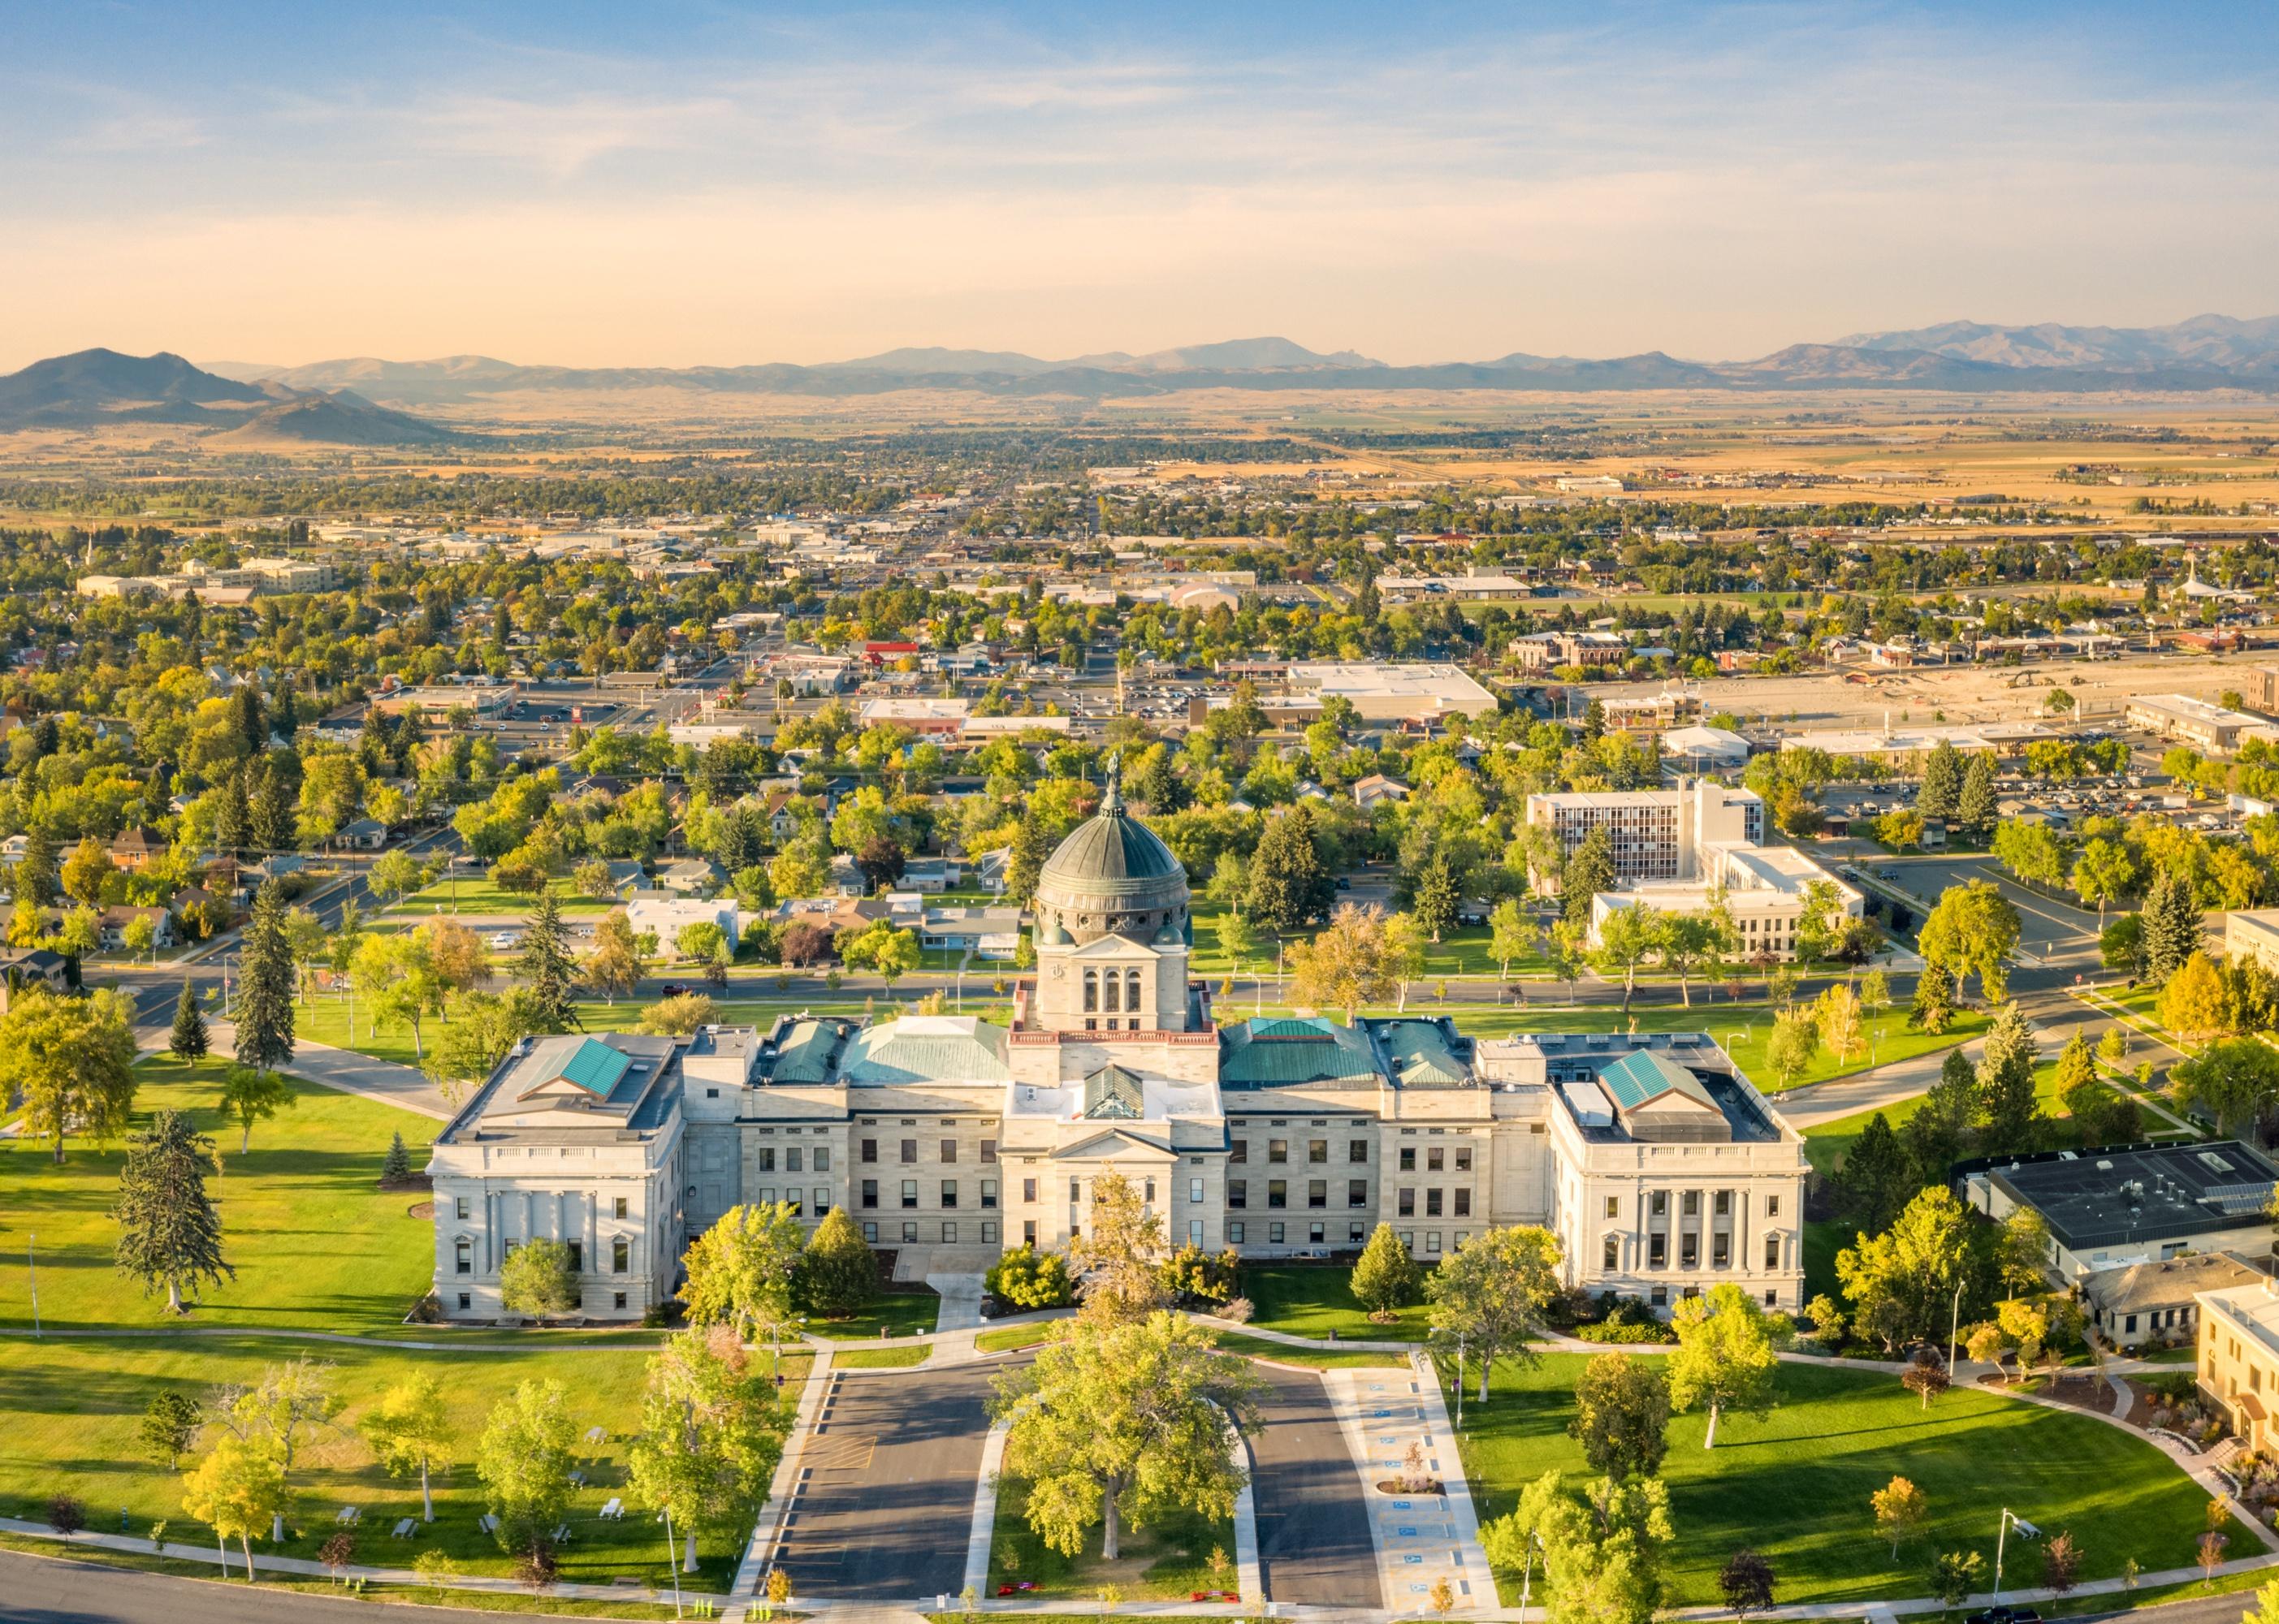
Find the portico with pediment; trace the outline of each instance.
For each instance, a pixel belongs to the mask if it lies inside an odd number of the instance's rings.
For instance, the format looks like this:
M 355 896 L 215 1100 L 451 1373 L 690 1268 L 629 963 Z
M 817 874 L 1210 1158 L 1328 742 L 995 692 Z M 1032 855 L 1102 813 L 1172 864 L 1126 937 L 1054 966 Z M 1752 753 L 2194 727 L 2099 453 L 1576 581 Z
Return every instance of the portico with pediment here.
M 1062 1246 L 1080 1231 L 1099 1177 L 1112 1170 L 1127 1177 L 1157 1213 L 1163 1214 L 1172 1244 L 1216 1245 L 1217 1237 L 1207 1220 L 1223 1193 L 1225 1124 L 1216 1079 L 1193 1080 L 1164 1076 L 1121 1061 L 1103 1060 L 1087 1074 L 1055 1087 L 1016 1080 L 1009 1085 L 1001 1153 L 1011 1182 L 1009 1207 L 1024 1227 L 1006 1238 L 1014 1245 L 1026 1238 L 1045 1248 Z

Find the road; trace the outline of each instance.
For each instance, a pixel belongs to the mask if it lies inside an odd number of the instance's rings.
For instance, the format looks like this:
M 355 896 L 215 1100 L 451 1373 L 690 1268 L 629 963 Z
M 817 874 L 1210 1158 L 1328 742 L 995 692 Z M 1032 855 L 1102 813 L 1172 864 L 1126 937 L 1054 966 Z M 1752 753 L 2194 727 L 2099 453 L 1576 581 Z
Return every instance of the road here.
M 936 1371 L 833 1373 L 837 1387 L 802 1454 L 803 1487 L 794 1503 L 781 1559 L 797 1591 L 849 1600 L 909 1603 L 963 1589 L 974 1498 L 989 1421 L 990 1376 L 1006 1365 L 1001 1360 Z
M 242 1583 L 205 1582 L 155 1575 L 103 1565 L 0 1552 L 0 1614 L 14 1624 L 307 1624 L 372 1619 L 372 1604 L 277 1591 Z M 404 1624 L 425 1619 L 438 1624 L 461 1624 L 476 1614 L 419 1607 L 403 1611 Z
M 1252 1442 L 1255 1467 L 1255 1504 L 1262 1574 L 1267 1597 L 1277 1603 L 1352 1606 L 1380 1606 L 1378 1567 L 1366 1508 L 1360 1501 L 1360 1478 L 1319 1375 L 1254 1363 L 1252 1369 L 1270 1384 L 1259 1405 L 1265 1425 Z

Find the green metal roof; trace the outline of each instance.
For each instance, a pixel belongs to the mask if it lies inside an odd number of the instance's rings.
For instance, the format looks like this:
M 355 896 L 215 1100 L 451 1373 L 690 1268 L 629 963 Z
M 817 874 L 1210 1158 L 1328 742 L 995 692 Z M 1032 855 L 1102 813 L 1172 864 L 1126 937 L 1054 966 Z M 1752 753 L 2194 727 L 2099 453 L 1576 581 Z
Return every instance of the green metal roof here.
M 1098 812 L 1071 832 L 1041 866 L 1040 884 L 1094 893 L 1132 883 L 1185 882 L 1185 869 L 1163 839 L 1124 807 L 1115 778 L 1111 776 Z
M 840 1074 L 848 1084 L 878 1085 L 920 1082 L 1004 1082 L 1011 1077 L 1004 1056 L 1006 1030 L 974 1017 L 908 1016 L 863 1030 L 848 1046 L 841 1063 Z
M 598 1099 L 607 1099 L 630 1064 L 630 1057 L 596 1038 L 588 1037 L 573 1047 L 544 1081 L 562 1078 Z
M 1381 1076 L 1374 1051 L 1364 1033 L 1323 1018 L 1281 1018 L 1245 1022 L 1226 1029 L 1223 1036 L 1221 1080 L 1224 1084 L 1262 1086 L 1341 1081 L 1376 1081 Z
M 1431 1020 L 1397 1021 L 1382 1022 L 1377 1025 L 1395 1079 L 1404 1087 L 1462 1086 L 1470 1082 L 1469 1069 L 1452 1053 L 1438 1023 Z
M 1621 1110 L 1635 1109 L 1674 1092 L 1713 1110 L 1719 1108 L 1705 1087 L 1691 1072 L 1658 1053 L 1640 1049 L 1610 1064 L 1599 1073 L 1598 1081 Z
M 829 1081 L 833 1063 L 852 1027 L 840 1021 L 810 1019 L 794 1022 L 786 1033 L 769 1072 L 770 1081 L 788 1084 L 818 1084 Z

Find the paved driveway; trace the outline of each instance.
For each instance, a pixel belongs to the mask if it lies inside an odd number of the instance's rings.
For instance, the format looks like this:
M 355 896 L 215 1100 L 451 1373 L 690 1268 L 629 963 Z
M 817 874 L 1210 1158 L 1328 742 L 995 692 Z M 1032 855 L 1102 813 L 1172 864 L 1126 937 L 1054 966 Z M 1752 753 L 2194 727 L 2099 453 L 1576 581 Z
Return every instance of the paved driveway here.
M 1255 1499 L 1262 1574 L 1267 1597 L 1277 1602 L 1373 1608 L 1382 1605 L 1378 1566 L 1359 1477 L 1342 1429 L 1320 1377 L 1309 1372 L 1252 1366 L 1270 1385 L 1259 1404 L 1265 1427 L 1252 1441 L 1255 1469 Z
M 932 1372 L 833 1372 L 836 1387 L 801 1456 L 803 1482 L 791 1513 L 780 1561 L 793 1577 L 794 1592 L 846 1600 L 911 1603 L 962 1590 L 983 1446 L 989 1427 L 990 1378 L 1006 1361 Z

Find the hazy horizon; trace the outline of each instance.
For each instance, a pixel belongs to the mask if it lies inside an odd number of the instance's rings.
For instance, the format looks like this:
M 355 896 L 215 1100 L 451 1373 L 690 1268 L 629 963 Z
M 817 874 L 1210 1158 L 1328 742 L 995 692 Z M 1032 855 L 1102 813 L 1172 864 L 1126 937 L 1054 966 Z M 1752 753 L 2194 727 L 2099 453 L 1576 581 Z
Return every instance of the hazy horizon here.
M 846 360 L 905 346 L 1013 350 L 1048 359 L 1270 335 L 1402 364 L 1531 354 L 1738 360 L 1798 342 L 1954 320 L 2146 326 L 2216 311 L 2252 318 L 2279 306 L 2268 268 L 2279 246 L 2279 121 L 2269 88 L 2279 45 L 2260 7 L 2019 6 L 1990 19 L 1968 6 L 1575 8 L 1172 7 L 1067 18 L 1032 4 L 930 10 L 496 5 L 476 12 L 305 13 L 174 4 L 17 14 L 0 23 L 1 281 L 12 295 L 0 370 L 91 346 L 253 365 L 481 354 L 533 364 L 668 366 Z

